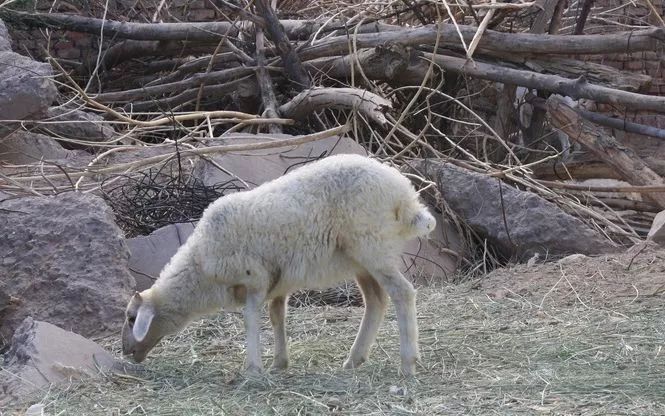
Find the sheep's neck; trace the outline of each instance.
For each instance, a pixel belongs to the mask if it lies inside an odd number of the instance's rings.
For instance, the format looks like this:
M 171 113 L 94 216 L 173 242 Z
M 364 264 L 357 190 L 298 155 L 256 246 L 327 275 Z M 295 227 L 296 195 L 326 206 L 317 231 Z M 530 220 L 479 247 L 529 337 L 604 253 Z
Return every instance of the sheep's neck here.
M 219 288 L 212 286 L 206 279 L 202 279 L 200 273 L 189 266 L 185 266 L 176 270 L 169 270 L 169 273 L 161 276 L 155 283 L 154 288 L 165 305 L 174 312 L 187 317 L 192 320 L 204 315 L 217 311 L 221 307 L 220 302 Z

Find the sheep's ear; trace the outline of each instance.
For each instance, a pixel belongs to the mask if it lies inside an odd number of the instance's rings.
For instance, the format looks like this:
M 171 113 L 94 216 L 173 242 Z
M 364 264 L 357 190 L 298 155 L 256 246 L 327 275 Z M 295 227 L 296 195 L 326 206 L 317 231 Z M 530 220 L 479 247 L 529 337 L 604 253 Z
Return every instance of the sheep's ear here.
M 137 342 L 142 342 L 145 338 L 149 331 L 152 322 L 155 315 L 154 309 L 150 306 L 146 305 L 142 305 L 138 310 L 137 315 L 132 331 L 134 337 Z

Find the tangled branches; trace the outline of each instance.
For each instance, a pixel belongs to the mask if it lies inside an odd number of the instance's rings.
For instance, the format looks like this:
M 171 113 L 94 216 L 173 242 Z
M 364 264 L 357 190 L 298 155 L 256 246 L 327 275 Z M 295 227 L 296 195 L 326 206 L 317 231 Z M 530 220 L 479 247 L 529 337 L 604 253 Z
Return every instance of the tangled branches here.
M 165 172 L 161 170 L 149 170 L 130 177 L 122 184 L 108 189 L 102 184 L 102 194 L 115 213 L 119 224 L 128 237 L 139 235 L 146 235 L 164 226 L 176 223 L 198 221 L 206 207 L 213 201 L 230 192 L 235 192 L 245 189 L 244 185 L 235 179 L 210 186 L 191 176 L 186 179 L 177 171 Z

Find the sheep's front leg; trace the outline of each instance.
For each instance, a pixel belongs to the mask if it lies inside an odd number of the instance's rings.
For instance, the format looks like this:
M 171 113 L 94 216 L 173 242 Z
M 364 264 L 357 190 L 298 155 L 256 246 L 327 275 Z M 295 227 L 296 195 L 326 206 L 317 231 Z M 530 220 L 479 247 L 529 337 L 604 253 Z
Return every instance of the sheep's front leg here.
M 400 342 L 401 369 L 404 376 L 410 376 L 415 375 L 416 362 L 419 360 L 418 341 L 418 331 L 416 317 L 416 292 L 413 286 L 397 269 L 394 268 L 388 271 L 383 271 L 373 272 L 372 275 L 383 288 L 387 291 L 395 306 L 398 323 Z
M 285 321 L 287 302 L 287 297 L 280 297 L 282 296 L 272 299 L 269 307 L 270 313 L 270 317 L 274 332 L 274 354 L 272 367 L 278 369 L 286 369 L 288 366 L 288 355 L 287 338 Z
M 260 309 L 263 302 L 263 296 L 260 292 L 252 291 L 248 291 L 244 311 L 244 316 L 246 336 L 247 366 L 248 373 L 258 373 L 262 372 L 263 368 L 261 356 L 261 351 L 259 327 Z
M 359 366 L 367 360 L 369 355 L 369 351 L 376 338 L 377 332 L 385 314 L 387 296 L 385 292 L 372 277 L 365 275 L 359 275 L 356 280 L 363 296 L 365 306 L 365 310 L 359 330 L 350 352 L 349 356 L 342 366 L 345 368 L 354 368 Z

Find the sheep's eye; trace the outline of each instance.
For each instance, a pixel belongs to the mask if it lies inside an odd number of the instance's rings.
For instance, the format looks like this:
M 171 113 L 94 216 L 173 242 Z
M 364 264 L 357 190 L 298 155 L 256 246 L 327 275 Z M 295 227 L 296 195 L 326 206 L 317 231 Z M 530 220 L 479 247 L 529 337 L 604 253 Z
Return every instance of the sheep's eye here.
M 127 319 L 129 325 L 132 326 L 134 325 L 135 321 L 136 318 L 132 316 L 129 316 Z

